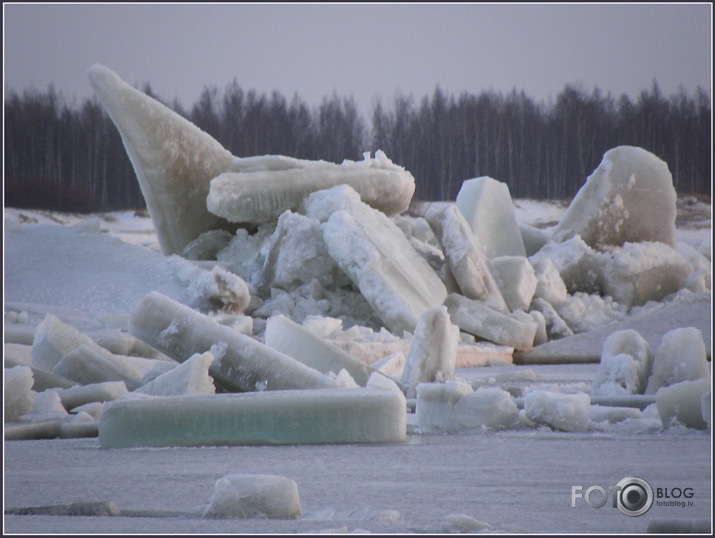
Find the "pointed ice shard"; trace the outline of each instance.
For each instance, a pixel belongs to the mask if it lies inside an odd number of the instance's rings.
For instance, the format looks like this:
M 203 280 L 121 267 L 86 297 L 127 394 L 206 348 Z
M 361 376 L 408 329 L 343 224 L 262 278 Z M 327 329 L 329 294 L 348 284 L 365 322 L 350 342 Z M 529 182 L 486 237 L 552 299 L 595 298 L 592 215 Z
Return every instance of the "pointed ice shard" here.
M 424 311 L 420 316 L 409 350 L 401 379 L 401 384 L 406 387 L 406 398 L 416 398 L 416 388 L 418 384 L 450 379 L 454 376 L 459 340 L 459 328 L 451 323 L 449 315 L 445 306 L 440 306 Z
M 106 67 L 97 64 L 88 69 L 88 77 L 97 94 L 119 131 L 136 174 L 149 211 L 156 229 L 160 245 L 165 254 L 180 253 L 186 245 L 208 230 L 227 227 L 227 222 L 206 210 L 206 201 L 211 179 L 230 169 L 235 157 L 212 137 L 184 118 L 159 102 L 126 84 L 119 76 Z
M 392 388 L 373 387 L 369 383 L 367 388 L 264 391 L 260 392 L 190 396 L 176 396 L 118 400 L 106 405 L 99 423 L 99 441 L 103 448 L 151 446 L 260 445 L 344 443 L 402 443 L 406 437 L 406 401 L 401 391 L 385 377 L 380 375 Z
M 211 180 L 210 189 L 206 203 L 209 211 L 231 222 L 249 222 L 258 223 L 277 219 L 284 211 L 297 209 L 305 197 L 311 193 L 342 184 L 348 184 L 358 192 L 364 202 L 388 215 L 399 214 L 407 209 L 414 193 L 415 185 L 413 175 L 393 163 L 379 150 L 374 159 L 365 154 L 363 162 L 346 161 L 339 165 L 323 161 L 300 161 L 298 166 L 280 170 L 244 172 L 226 172 Z
M 210 352 L 196 354 L 175 368 L 160 375 L 148 383 L 134 391 L 139 393 L 158 396 L 215 394 L 215 387 L 211 378 L 208 373 L 211 364 L 215 358 Z
M 509 255 L 526 256 L 526 252 L 521 233 L 517 222 L 512 199 L 507 184 L 486 176 L 465 180 L 456 198 L 457 205 L 474 232 L 478 234 L 481 243 L 486 249 L 487 258 Z
M 267 323 L 265 335 L 266 345 L 298 360 L 307 366 L 325 374 L 332 372 L 337 374 L 344 368 L 359 386 L 365 386 L 371 374 L 375 373 L 374 369 L 324 340 L 282 315 L 270 317 Z
M 338 265 L 351 279 L 389 329 L 399 336 L 404 331 L 413 332 L 422 311 L 442 304 L 447 294 L 446 288 L 439 277 L 391 219 L 360 201 L 359 195 L 347 184 L 314 193 L 305 200 L 305 209 L 309 216 L 328 221 L 323 224 L 323 234 L 328 252 Z
M 336 387 L 335 383 L 326 376 L 290 357 L 267 346 L 248 336 L 216 322 L 204 315 L 157 292 L 152 292 L 142 300 L 132 315 L 129 328 L 131 333 L 180 362 L 184 361 L 196 353 L 211 351 L 217 357 L 210 369 L 211 376 L 222 385 L 236 391 L 252 391 L 262 387 L 268 390 L 319 388 Z
M 476 233 L 471 230 L 469 223 L 454 203 L 446 205 L 434 205 L 427 210 L 425 217 L 435 232 L 437 236 L 452 273 L 464 296 L 473 299 L 482 300 L 498 310 L 508 312 L 508 308 L 504 298 L 488 266 L 486 256 Z

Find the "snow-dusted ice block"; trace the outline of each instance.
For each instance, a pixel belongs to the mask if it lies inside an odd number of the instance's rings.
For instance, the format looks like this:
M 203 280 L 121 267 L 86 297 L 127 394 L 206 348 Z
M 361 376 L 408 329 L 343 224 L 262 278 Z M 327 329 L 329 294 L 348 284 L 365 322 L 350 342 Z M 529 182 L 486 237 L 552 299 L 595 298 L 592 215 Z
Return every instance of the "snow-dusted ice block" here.
M 501 290 L 490 270 L 484 250 L 479 241 L 478 236 L 471 228 L 465 217 L 454 204 L 432 206 L 425 212 L 425 217 L 437 236 L 450 269 L 463 295 L 469 298 L 484 301 L 499 310 L 509 311 Z
M 644 394 L 652 366 L 653 356 L 648 343 L 638 332 L 631 330 L 623 330 L 612 333 L 603 344 L 603 349 L 598 370 L 594 378 L 591 393 L 592 397 L 614 397 L 632 394 Z
M 537 322 L 526 313 L 519 311 L 509 314 L 500 312 L 478 301 L 472 300 L 458 294 L 450 294 L 445 301 L 448 310 L 453 323 L 466 332 L 498 344 L 511 347 L 521 351 L 526 351 L 532 347 L 538 326 Z
M 590 426 L 590 398 L 588 394 L 583 392 L 572 394 L 541 390 L 533 390 L 526 395 L 524 401 L 524 407 L 527 418 L 535 422 L 548 425 L 556 429 L 571 432 L 583 432 L 588 430 Z
M 510 311 L 518 310 L 527 311 L 535 294 L 538 282 L 534 269 L 526 257 L 518 256 L 501 256 L 490 259 L 490 266 L 495 279 Z
M 550 242 L 529 259 L 534 267 L 548 260 L 552 262 L 558 271 L 569 293 L 574 293 L 578 291 L 587 292 L 599 292 L 601 288 L 601 277 L 605 258 L 597 253 L 577 235 L 560 243 Z
M 324 239 L 329 254 L 355 284 L 363 296 L 393 333 L 401 336 L 404 331 L 413 332 L 422 311 L 442 304 L 447 294 L 446 288 L 437 274 L 414 248 L 393 221 L 382 213 L 361 202 L 358 194 L 348 186 L 340 186 L 315 193 L 305 200 L 305 208 L 309 216 L 328 221 L 323 224 Z
M 414 399 L 416 387 L 421 383 L 428 383 L 438 380 L 452 379 L 456 365 L 457 349 L 459 342 L 459 329 L 456 325 L 452 324 L 446 306 L 440 306 L 425 311 L 421 314 L 410 345 L 400 383 L 406 388 L 406 396 Z
M 659 301 L 666 296 L 683 288 L 687 277 L 693 272 L 693 266 L 674 249 L 666 244 L 658 242 L 643 242 L 639 243 L 625 243 L 622 248 L 611 251 L 603 270 L 603 291 L 621 304 L 629 307 L 642 305 L 649 301 Z
M 14 366 L 13 368 L 4 368 L 4 417 L 5 421 L 13 421 L 24 415 L 32 410 L 34 401 L 36 394 L 32 389 L 34 380 L 31 368 L 27 366 Z
M 196 354 L 175 368 L 160 375 L 148 383 L 138 388 L 135 392 L 151 395 L 160 396 L 196 395 L 216 393 L 212 378 L 209 375 L 209 368 L 215 357 L 209 351 L 202 354 Z
M 540 298 L 546 301 L 553 306 L 557 306 L 567 300 L 568 295 L 568 291 L 561 275 L 551 259 L 547 257 L 530 259 L 537 281 L 534 298 Z
M 655 395 L 656 405 L 664 427 L 669 427 L 675 421 L 691 428 L 704 429 L 708 427 L 707 417 L 703 415 L 702 401 L 704 395 L 710 391 L 711 384 L 710 379 L 699 379 L 690 381 L 684 381 L 660 388 Z
M 693 327 L 683 327 L 669 331 L 663 336 L 661 344 L 656 353 L 653 361 L 652 372 L 649 378 L 645 392 L 647 394 L 655 394 L 660 388 L 684 381 L 690 381 L 709 377 L 709 369 L 707 359 L 707 351 L 700 329 Z
M 97 344 L 87 335 L 60 320 L 55 316 L 48 313 L 35 332 L 32 348 L 32 365 L 46 371 L 51 372 L 56 364 L 67 354 L 83 345 L 99 354 L 106 355 L 107 351 Z
M 526 256 L 526 252 L 514 209 L 512 198 L 507 184 L 486 176 L 465 180 L 456 198 L 457 205 L 460 211 L 465 217 L 471 228 L 479 237 L 481 244 L 485 247 L 487 258 L 512 255 L 519 256 Z
M 288 444 L 361 443 L 402 443 L 406 437 L 406 400 L 396 384 L 385 378 L 390 388 L 368 388 L 264 391 L 247 393 L 147 398 L 119 400 L 106 404 L 99 425 L 99 441 L 103 448 L 150 446 L 259 445 Z
M 508 392 L 498 387 L 486 387 L 475 390 L 465 381 L 448 381 L 444 383 L 423 383 L 417 386 L 416 423 L 423 433 L 437 432 L 452 433 L 477 429 L 483 426 L 496 427 L 510 427 L 518 421 L 519 409 Z
M 401 213 L 407 209 L 414 193 L 415 185 L 413 176 L 403 168 L 392 163 L 382 151 L 377 151 L 375 159 L 366 154 L 363 161 L 346 161 L 339 165 L 322 161 L 310 162 L 303 161 L 300 166 L 282 170 L 243 172 L 226 172 L 211 180 L 210 189 L 206 203 L 209 211 L 232 222 L 263 222 L 277 219 L 284 211 L 297 209 L 305 197 L 313 192 L 344 184 L 349 185 L 359 193 L 363 202 L 389 215 Z
M 88 77 L 97 94 L 120 133 L 127 153 L 131 161 L 156 230 L 161 248 L 165 254 L 179 253 L 203 232 L 227 226 L 226 222 L 208 211 L 206 204 L 211 179 L 231 169 L 235 157 L 212 137 L 174 111 L 124 82 L 118 75 L 106 67 L 96 64 L 88 70 Z
M 332 372 L 337 374 L 344 368 L 359 386 L 365 386 L 370 376 L 376 371 L 365 363 L 354 358 L 344 351 L 312 333 L 283 315 L 270 317 L 266 325 L 265 338 L 266 345 L 296 359 L 307 366 L 325 374 Z
M 132 314 L 129 330 L 133 334 L 181 363 L 196 353 L 211 351 L 216 357 L 209 371 L 214 380 L 233 390 L 251 391 L 263 388 L 270 390 L 319 388 L 335 387 L 335 383 L 324 375 L 292 358 L 228 327 L 219 324 L 208 317 L 157 292 L 152 292 L 143 299 Z
M 657 241 L 675 247 L 676 194 L 671 174 L 666 163 L 645 149 L 631 146 L 620 146 L 606 151 L 599 166 L 587 179 L 553 231 L 552 240 L 560 243 L 578 234 L 589 246 L 606 245 L 621 245 L 628 242 Z
M 275 475 L 251 474 L 231 474 L 217 480 L 214 491 L 208 505 L 204 510 L 202 517 L 290 519 L 299 518 L 302 514 L 300 499 L 297 483 L 293 480 L 283 476 Z

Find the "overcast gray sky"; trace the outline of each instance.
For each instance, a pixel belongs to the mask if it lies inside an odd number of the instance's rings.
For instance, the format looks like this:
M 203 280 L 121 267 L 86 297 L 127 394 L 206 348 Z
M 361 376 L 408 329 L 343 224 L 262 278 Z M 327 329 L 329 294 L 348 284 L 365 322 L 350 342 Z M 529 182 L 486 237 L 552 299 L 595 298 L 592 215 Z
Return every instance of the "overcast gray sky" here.
M 5 3 L 4 8 L 4 91 L 31 88 L 45 91 L 51 83 L 68 98 L 84 99 L 93 93 L 84 72 L 95 63 L 105 64 L 130 84 L 140 86 L 147 82 L 165 100 L 179 99 L 186 107 L 196 102 L 205 85 L 223 89 L 234 77 L 243 89 L 267 93 L 277 90 L 290 100 L 295 93 L 312 107 L 334 92 L 341 97 L 353 96 L 363 111 L 368 114 L 376 97 L 387 105 L 398 92 L 419 99 L 432 93 L 437 85 L 448 94 L 474 93 L 492 89 L 505 94 L 515 87 L 540 102 L 557 96 L 566 84 L 580 84 L 589 91 L 596 87 L 617 97 L 624 93 L 635 97 L 656 79 L 666 95 L 677 92 L 680 84 L 691 93 L 699 86 L 711 93 L 712 69 L 712 7 L 710 3 L 598 4 L 190 4 L 66 4 L 34 5 Z

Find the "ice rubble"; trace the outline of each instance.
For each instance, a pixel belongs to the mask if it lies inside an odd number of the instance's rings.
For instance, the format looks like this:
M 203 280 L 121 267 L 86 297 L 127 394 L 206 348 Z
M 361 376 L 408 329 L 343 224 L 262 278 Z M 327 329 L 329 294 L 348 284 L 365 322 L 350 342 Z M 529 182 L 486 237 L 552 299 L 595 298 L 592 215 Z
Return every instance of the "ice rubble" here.
M 699 314 L 700 296 L 710 298 L 710 250 L 674 242 L 675 197 L 667 165 L 641 148 L 621 147 L 608 151 L 553 231 L 518 224 L 507 185 L 486 176 L 465 181 L 456 201 L 409 206 L 415 188 L 412 176 L 381 153 L 338 165 L 273 155 L 237 158 L 196 127 L 124 83 L 106 67 L 94 66 L 88 75 L 119 130 L 136 171 L 173 278 L 182 286 L 182 294 L 156 291 L 144 295 L 127 320 L 127 332 L 88 336 L 49 314 L 32 335 L 31 364 L 6 370 L 6 420 L 33 421 L 30 402 L 38 399 L 41 375 L 61 374 L 85 385 L 43 394 L 44 411 L 65 409 L 90 420 L 105 447 L 259 443 L 394 442 L 404 441 L 408 397 L 414 402 L 416 431 L 439 432 L 546 425 L 556 430 L 589 431 L 595 424 L 642 419 L 639 407 L 655 401 L 664 427 L 676 420 L 693 428 L 709 427 L 709 372 L 704 341 L 693 326 L 666 335 L 662 341 L 628 328 L 635 319 L 655 319 L 661 310 L 681 307 Z M 498 386 L 474 389 L 455 375 L 466 353 L 483 356 L 525 360 L 601 360 L 590 391 L 528 390 L 521 400 Z M 549 346 L 603 329 L 597 355 L 557 354 Z M 72 233 L 94 234 L 88 225 Z
M 302 511 L 297 483 L 293 480 L 283 476 L 275 475 L 264 475 L 242 474 L 225 475 L 217 480 L 213 494 L 203 513 L 203 517 L 269 518 L 274 519 L 294 519 L 302 516 Z

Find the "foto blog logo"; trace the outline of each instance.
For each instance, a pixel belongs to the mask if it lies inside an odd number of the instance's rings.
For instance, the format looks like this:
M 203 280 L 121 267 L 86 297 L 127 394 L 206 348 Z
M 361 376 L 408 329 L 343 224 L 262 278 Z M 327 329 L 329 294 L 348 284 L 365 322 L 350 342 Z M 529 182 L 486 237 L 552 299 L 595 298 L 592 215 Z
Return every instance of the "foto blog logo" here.
M 612 500 L 612 506 L 627 516 L 635 517 L 645 514 L 652 506 L 654 499 L 653 489 L 647 481 L 638 477 L 625 477 L 614 486 L 608 486 Z M 609 493 L 602 486 L 594 485 L 583 491 L 583 486 L 571 486 L 571 506 L 575 508 L 577 499 L 583 499 L 587 505 L 593 508 L 602 508 L 608 501 Z M 599 492 L 595 496 L 594 492 Z

